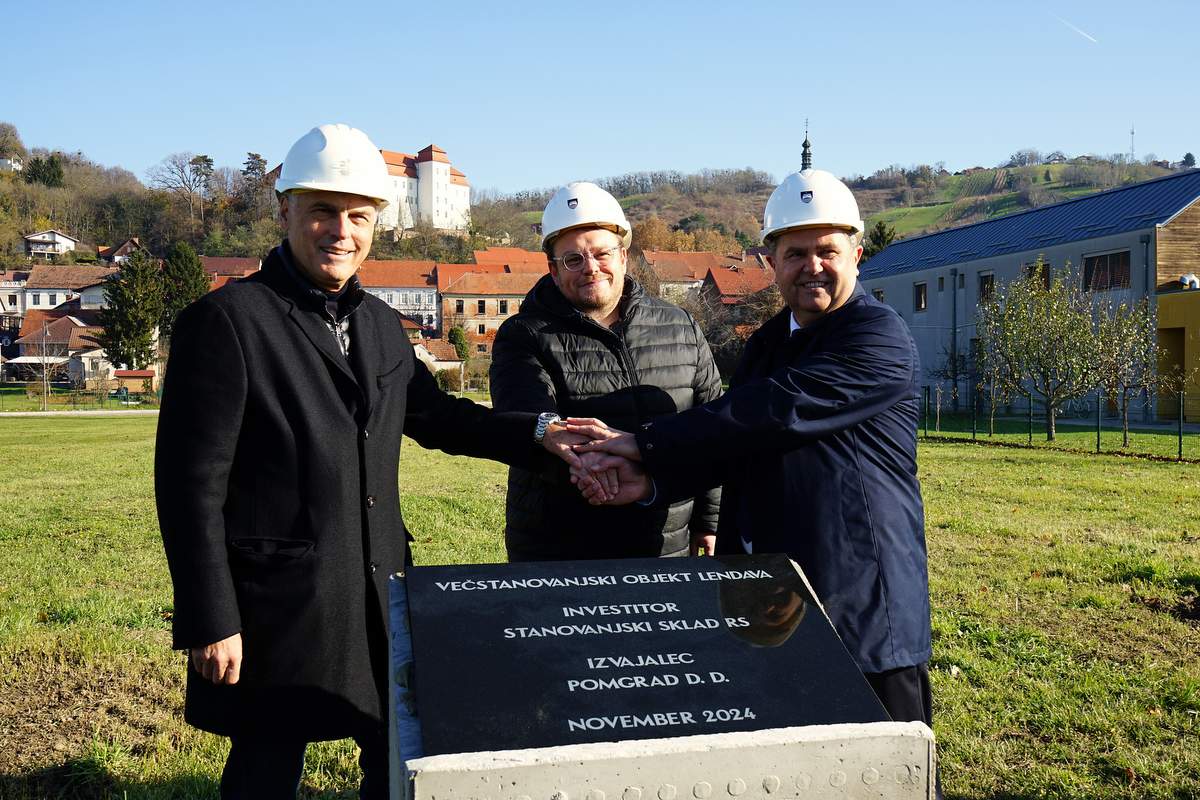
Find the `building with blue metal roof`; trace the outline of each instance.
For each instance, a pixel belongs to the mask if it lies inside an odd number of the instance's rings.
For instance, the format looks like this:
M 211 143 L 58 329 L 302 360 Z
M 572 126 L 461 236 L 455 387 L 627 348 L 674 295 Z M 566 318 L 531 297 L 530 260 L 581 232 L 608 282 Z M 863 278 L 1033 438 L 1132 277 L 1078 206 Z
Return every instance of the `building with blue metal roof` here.
M 909 325 L 919 349 L 928 384 L 935 384 L 953 354 L 970 355 L 978 303 L 1003 283 L 1025 274 L 1041 257 L 1049 272 L 1076 282 L 1085 290 L 1118 304 L 1148 298 L 1159 320 L 1159 341 L 1166 367 L 1178 366 L 1188 372 L 1200 371 L 1200 293 L 1181 279 L 1188 274 L 1200 274 L 1200 170 L 1193 169 L 998 218 L 895 242 L 860 267 L 862 286 L 894 307 Z M 970 380 L 963 375 L 959 389 L 966 397 Z M 1200 384 L 1190 392 L 1200 398 Z

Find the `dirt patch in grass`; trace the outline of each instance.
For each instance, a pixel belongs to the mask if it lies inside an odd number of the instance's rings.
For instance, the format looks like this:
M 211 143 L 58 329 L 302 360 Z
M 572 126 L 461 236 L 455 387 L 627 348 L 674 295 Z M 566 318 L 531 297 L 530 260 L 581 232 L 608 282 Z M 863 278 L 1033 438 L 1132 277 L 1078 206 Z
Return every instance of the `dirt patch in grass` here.
M 1190 593 L 1176 599 L 1153 597 L 1134 597 L 1135 601 L 1152 610 L 1161 613 L 1165 613 L 1179 620 L 1200 627 L 1200 595 Z
M 19 778 L 23 776 L 38 783 L 77 782 L 78 776 L 49 767 L 90 757 L 93 742 L 120 742 L 133 756 L 147 751 L 160 736 L 169 736 L 179 728 L 182 714 L 181 678 L 165 678 L 159 665 L 131 663 L 124 665 L 90 663 L 82 666 L 65 654 L 21 654 L 10 666 L 13 677 L 0 682 L 0 740 L 6 749 L 0 761 L 0 776 Z M 61 784 L 25 788 L 59 797 Z

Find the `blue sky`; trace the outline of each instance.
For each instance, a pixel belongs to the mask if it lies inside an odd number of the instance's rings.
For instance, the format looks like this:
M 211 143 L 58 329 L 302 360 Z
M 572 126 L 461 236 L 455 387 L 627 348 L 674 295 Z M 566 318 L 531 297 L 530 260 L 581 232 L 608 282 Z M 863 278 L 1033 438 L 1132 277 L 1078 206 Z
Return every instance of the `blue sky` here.
M 1129 151 L 1131 123 L 1136 126 L 1136 154 L 1176 160 L 1200 147 L 1195 48 L 1200 5 L 1156 0 L 1134 3 L 1062 1 L 858 3 L 745 2 L 551 2 L 289 3 L 52 2 L 12 4 L 6 9 L 0 120 L 14 122 L 27 145 L 78 151 L 103 164 L 123 166 L 144 179 L 146 169 L 174 151 L 208 153 L 219 165 L 240 166 L 247 150 L 259 152 L 275 165 L 296 138 L 317 123 L 340 121 L 364 128 L 380 147 L 411 152 L 436 142 L 477 188 L 513 191 L 639 170 L 753 166 L 781 177 L 798 166 L 807 117 L 817 165 L 843 175 L 899 164 L 944 162 L 949 169 L 997 164 L 1018 148 L 1104 154 Z

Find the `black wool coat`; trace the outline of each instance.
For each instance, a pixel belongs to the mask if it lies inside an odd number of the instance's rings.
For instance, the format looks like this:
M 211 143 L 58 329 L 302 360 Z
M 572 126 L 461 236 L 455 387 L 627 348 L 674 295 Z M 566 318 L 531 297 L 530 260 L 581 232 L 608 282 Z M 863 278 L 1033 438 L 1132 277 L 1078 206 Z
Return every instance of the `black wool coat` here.
M 500 414 L 441 392 L 427 369 L 418 363 L 396 312 L 354 285 L 358 304 L 350 316 L 350 356 L 344 356 L 323 318 L 324 300 L 284 265 L 286 243 L 272 252 L 259 273 L 208 295 L 181 312 L 173 336 L 157 436 L 155 482 L 159 521 L 174 588 L 174 647 L 196 648 L 241 632 L 245 657 L 239 684 L 215 687 L 188 667 L 185 719 L 200 728 L 225 735 L 253 732 L 279 733 L 310 740 L 342 738 L 378 725 L 386 718 L 387 632 L 387 578 L 407 563 L 406 531 L 399 507 L 398 470 L 402 434 L 407 433 L 425 447 L 539 467 L 545 454 L 532 443 L 533 414 Z
M 503 323 L 494 342 L 490 381 L 495 409 L 514 411 L 553 411 L 564 417 L 596 417 L 621 430 L 634 430 L 641 424 L 720 397 L 721 381 L 708 345 L 698 325 L 685 310 L 647 294 L 635 280 L 626 276 L 619 322 L 607 329 L 573 307 L 547 274 L 530 290 L 518 313 Z M 506 543 L 510 561 L 687 556 L 691 530 L 709 532 L 717 529 L 721 489 L 710 488 L 668 506 L 597 507 L 586 504 L 559 464 L 541 473 L 517 467 L 510 468 L 506 506 Z
M 931 656 L 931 629 L 923 509 L 916 462 L 919 362 L 909 329 L 894 310 L 857 289 L 846 305 L 789 335 L 790 312 L 786 307 L 751 336 L 727 393 L 716 402 L 648 425 L 638 433 L 638 445 L 661 494 L 667 498 L 693 491 L 695 486 L 724 481 L 718 551 L 740 551 L 747 541 L 757 553 L 785 552 L 803 568 L 845 645 L 864 672 L 876 673 L 923 663 Z

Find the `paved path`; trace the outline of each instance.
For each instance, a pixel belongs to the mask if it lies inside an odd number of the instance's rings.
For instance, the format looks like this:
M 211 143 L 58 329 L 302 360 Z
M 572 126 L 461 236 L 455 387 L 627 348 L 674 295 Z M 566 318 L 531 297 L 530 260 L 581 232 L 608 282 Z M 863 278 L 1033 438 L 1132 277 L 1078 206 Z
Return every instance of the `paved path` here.
M 118 416 L 155 416 L 160 412 L 156 409 L 150 410 L 77 410 L 49 411 L 45 412 L 39 411 L 0 412 L 0 417 L 41 417 L 45 418 L 56 417 L 95 417 Z

